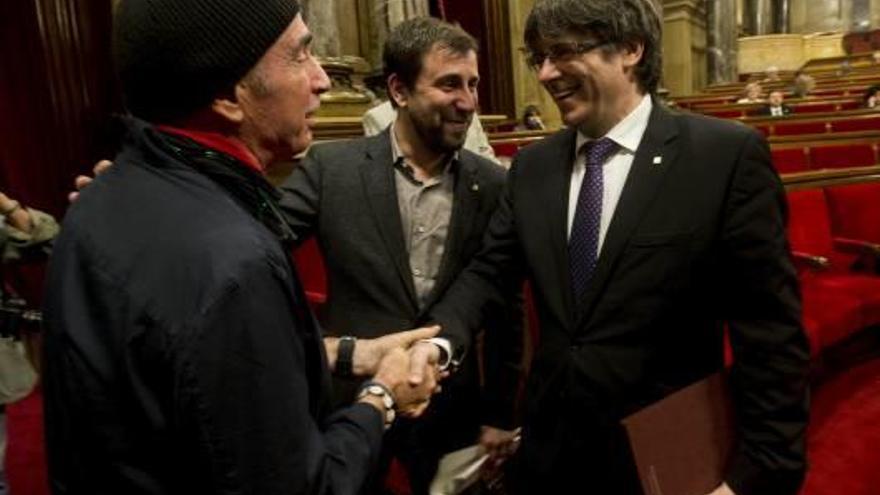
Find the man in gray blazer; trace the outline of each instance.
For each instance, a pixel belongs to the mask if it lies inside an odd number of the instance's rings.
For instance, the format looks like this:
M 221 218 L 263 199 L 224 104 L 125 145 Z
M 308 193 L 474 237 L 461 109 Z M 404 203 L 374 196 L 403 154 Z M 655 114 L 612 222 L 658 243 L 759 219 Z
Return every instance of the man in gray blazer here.
M 461 29 L 435 19 L 423 18 L 404 22 L 391 33 L 385 46 L 384 61 L 390 96 L 398 112 L 394 124 L 378 136 L 314 146 L 282 187 L 282 208 L 299 242 L 316 237 L 326 264 L 329 291 L 323 319 L 325 334 L 341 338 L 327 342 L 336 376 L 357 375 L 358 339 L 372 339 L 394 331 L 417 326 L 476 252 L 502 189 L 505 170 L 462 147 L 477 104 L 477 43 Z M 463 358 L 422 419 L 396 425 L 387 435 L 386 464 L 394 455 L 405 465 L 415 493 L 426 493 L 441 454 L 480 440 L 498 458 L 511 447 L 512 405 L 518 380 L 521 345 L 521 314 L 518 303 L 487 310 L 485 341 L 486 392 L 481 391 L 476 352 Z M 338 378 L 336 387 L 340 402 L 353 390 L 355 381 Z M 380 471 L 377 484 L 385 477 Z

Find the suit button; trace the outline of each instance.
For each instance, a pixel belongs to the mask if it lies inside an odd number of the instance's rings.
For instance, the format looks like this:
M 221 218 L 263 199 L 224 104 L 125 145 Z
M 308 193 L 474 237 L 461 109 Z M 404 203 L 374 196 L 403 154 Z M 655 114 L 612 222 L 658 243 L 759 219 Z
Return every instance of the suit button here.
M 580 350 L 580 346 L 576 344 L 574 344 L 570 346 L 570 350 L 573 352 L 579 351 Z

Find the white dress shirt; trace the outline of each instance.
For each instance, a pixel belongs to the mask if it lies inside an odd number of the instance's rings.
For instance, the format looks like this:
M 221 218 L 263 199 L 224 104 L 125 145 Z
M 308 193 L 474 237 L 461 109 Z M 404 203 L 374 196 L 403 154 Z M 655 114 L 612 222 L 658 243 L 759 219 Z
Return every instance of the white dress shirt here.
M 650 95 L 645 95 L 637 107 L 605 135 L 620 147 L 603 165 L 603 197 L 597 253 L 601 253 L 601 249 L 609 226 L 634 159 L 635 154 L 647 127 L 653 104 Z M 570 236 L 581 186 L 585 175 L 586 157 L 581 153 L 577 153 L 570 181 L 567 230 L 568 236 Z M 580 150 L 583 145 L 592 140 L 578 131 L 575 150 Z

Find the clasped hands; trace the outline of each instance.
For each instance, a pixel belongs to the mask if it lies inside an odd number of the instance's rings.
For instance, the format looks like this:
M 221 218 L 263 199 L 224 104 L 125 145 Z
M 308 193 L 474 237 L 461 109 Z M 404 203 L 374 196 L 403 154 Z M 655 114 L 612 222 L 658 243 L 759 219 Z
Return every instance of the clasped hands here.
M 439 362 L 440 354 L 439 348 L 433 343 L 424 341 L 435 336 L 441 327 L 433 326 L 395 333 L 372 339 L 358 339 L 352 358 L 352 371 L 357 376 L 373 376 L 373 380 L 378 381 L 388 387 L 394 395 L 398 414 L 408 417 L 418 417 L 428 408 L 431 396 L 441 390 L 439 382 L 449 374 L 440 370 Z

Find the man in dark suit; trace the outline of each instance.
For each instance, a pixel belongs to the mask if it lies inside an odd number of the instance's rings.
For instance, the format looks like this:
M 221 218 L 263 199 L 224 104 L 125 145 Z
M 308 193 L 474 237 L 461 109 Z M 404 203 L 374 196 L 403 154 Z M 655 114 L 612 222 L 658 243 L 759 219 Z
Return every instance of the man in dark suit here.
M 478 65 L 475 40 L 461 29 L 434 19 L 422 18 L 404 22 L 390 33 L 383 55 L 390 97 L 398 112 L 394 124 L 378 136 L 314 146 L 282 187 L 282 209 L 299 241 L 315 235 L 325 258 L 329 290 L 322 324 L 328 337 L 327 342 L 336 375 L 358 375 L 359 339 L 374 339 L 392 331 L 416 326 L 476 252 L 504 185 L 504 169 L 462 147 L 477 104 Z M 512 442 L 512 408 L 518 378 L 522 316 L 517 306 L 506 303 L 495 308 L 491 317 L 480 322 L 485 329 L 486 392 L 481 391 L 477 353 L 469 353 L 422 419 L 399 423 L 389 432 L 386 453 L 403 461 L 416 494 L 426 493 L 441 454 L 479 441 L 496 455 Z M 338 396 L 351 393 L 355 380 L 337 380 Z
M 786 116 L 792 113 L 791 107 L 790 107 L 784 103 L 784 93 L 780 90 L 772 90 L 768 97 L 768 104 L 760 109 L 757 114 L 760 115 L 778 117 Z
M 525 38 L 530 64 L 555 101 L 568 128 L 520 151 L 512 164 L 504 194 L 485 237 L 483 249 L 431 312 L 456 353 L 465 349 L 487 302 L 501 299 L 527 275 L 532 285 L 540 324 L 540 339 L 527 385 L 523 439 L 518 467 L 524 493 L 566 493 L 575 485 L 579 493 L 616 494 L 641 493 L 620 420 L 633 411 L 723 367 L 722 330 L 727 323 L 735 359 L 730 379 L 738 427 L 738 445 L 723 483 L 712 494 L 795 494 L 805 470 L 804 439 L 808 413 L 807 386 L 808 348 L 800 320 L 799 290 L 785 235 L 785 202 L 782 184 L 772 169 L 766 140 L 749 128 L 702 116 L 673 114 L 652 100 L 660 75 L 660 20 L 651 0 L 546 0 L 537 4 L 527 20 Z M 415 367 L 421 359 L 438 360 L 436 349 L 420 344 L 413 349 Z

